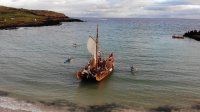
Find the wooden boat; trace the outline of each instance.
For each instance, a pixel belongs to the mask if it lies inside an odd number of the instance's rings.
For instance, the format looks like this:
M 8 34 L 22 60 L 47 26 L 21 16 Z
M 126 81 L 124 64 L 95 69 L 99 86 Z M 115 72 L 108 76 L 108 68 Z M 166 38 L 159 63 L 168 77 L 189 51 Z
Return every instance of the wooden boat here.
M 104 59 L 101 52 L 99 50 L 98 32 L 98 24 L 97 26 L 97 31 L 96 38 L 94 38 L 90 36 L 89 37 L 87 44 L 87 48 L 90 53 L 92 54 L 92 58 L 91 58 L 86 66 L 82 69 L 76 73 L 77 79 L 80 80 L 91 80 L 100 81 L 104 79 L 112 73 L 114 69 L 114 56 L 112 52 L 108 57 Z
M 183 39 L 184 39 L 184 36 L 182 35 L 173 35 L 172 38 Z

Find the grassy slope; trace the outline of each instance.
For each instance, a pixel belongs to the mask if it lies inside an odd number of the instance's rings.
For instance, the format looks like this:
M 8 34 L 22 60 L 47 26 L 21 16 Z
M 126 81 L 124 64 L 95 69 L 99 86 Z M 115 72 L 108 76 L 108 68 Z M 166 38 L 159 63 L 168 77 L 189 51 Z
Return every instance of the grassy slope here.
M 13 28 L 17 27 L 30 26 L 38 26 L 55 25 L 59 25 L 61 21 L 62 22 L 82 22 L 81 20 L 77 19 L 70 18 L 61 13 L 54 12 L 52 11 L 40 10 L 36 10 L 18 9 L 9 7 L 1 6 L 0 7 L 0 29 Z
M 37 24 L 35 20 L 37 20 L 37 22 L 40 22 L 45 20 L 46 18 L 47 17 L 35 15 L 28 12 L 19 10 L 13 8 L 3 7 L 5 6 L 0 6 L 0 27 L 16 26 L 20 26 L 30 24 Z

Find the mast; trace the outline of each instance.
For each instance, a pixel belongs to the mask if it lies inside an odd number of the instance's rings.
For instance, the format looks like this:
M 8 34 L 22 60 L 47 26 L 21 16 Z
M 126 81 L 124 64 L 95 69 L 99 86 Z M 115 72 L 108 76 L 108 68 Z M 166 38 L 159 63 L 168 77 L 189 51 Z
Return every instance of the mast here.
M 96 69 L 97 71 L 98 61 L 98 25 L 97 23 L 97 28 L 96 41 Z

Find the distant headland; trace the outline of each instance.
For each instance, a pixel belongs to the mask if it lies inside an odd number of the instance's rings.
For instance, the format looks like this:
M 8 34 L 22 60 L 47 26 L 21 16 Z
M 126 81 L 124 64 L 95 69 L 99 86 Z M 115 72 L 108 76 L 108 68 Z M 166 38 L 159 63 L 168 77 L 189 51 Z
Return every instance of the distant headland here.
M 183 36 L 188 37 L 194 39 L 198 41 L 200 41 L 200 31 L 194 30 L 186 32 Z
M 71 18 L 61 13 L 51 11 L 43 10 L 36 10 L 20 9 L 10 7 L 0 6 L 0 29 L 15 29 L 18 27 L 29 27 L 42 26 L 59 25 L 62 23 L 60 22 L 83 22 L 82 20 L 78 19 Z

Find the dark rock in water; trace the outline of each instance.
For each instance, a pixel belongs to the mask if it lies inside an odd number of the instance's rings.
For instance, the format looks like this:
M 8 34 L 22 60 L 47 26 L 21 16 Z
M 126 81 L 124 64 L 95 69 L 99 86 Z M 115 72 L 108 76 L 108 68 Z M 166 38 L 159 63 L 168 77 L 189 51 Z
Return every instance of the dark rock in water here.
M 37 10 L 19 9 L 10 7 L 0 6 L 0 29 L 6 29 L 6 30 L 10 29 L 14 29 L 18 27 L 31 27 L 42 26 L 59 25 L 63 22 L 83 22 L 82 20 L 78 19 L 71 18 L 61 13 L 51 11 L 43 10 Z
M 0 96 L 8 96 L 8 93 L 3 91 L 0 91 Z
M 67 111 L 74 112 L 79 111 L 77 112 L 81 111 L 79 112 L 85 112 L 86 108 L 84 107 L 78 106 L 77 104 L 70 102 L 66 100 L 57 100 L 48 102 L 44 101 L 40 101 L 38 102 L 46 106 L 50 107 L 61 108 L 59 109 L 67 107 L 66 111 L 69 112 Z
M 161 106 L 157 108 L 151 109 L 151 112 L 169 112 L 178 111 L 179 109 L 175 107 L 166 105 L 167 106 Z
M 184 34 L 184 36 L 190 38 L 194 39 L 198 41 L 200 41 L 200 31 L 194 30 L 190 31 L 189 31 Z
M 115 109 L 120 108 L 125 108 L 123 106 L 116 104 L 113 103 L 111 104 L 97 105 L 92 105 L 88 107 L 88 108 L 87 110 L 86 108 L 87 112 L 110 112 Z
M 200 110 L 200 104 L 195 104 L 197 105 L 192 106 L 192 109 Z
M 58 107 L 71 106 L 69 107 L 73 106 L 76 107 L 74 106 L 78 106 L 77 105 L 73 103 L 66 100 L 56 100 L 54 101 L 48 101 L 50 102 L 46 101 L 39 101 L 39 103 L 44 104 L 46 106 L 54 106 Z
M 75 103 L 69 102 L 70 101 L 59 99 L 61 100 L 49 101 L 50 102 L 44 101 L 37 101 L 40 103 L 46 106 L 50 107 L 63 108 L 68 107 L 67 110 L 71 112 L 110 112 L 117 109 L 127 109 L 127 108 L 121 105 L 115 104 L 116 103 L 107 104 L 99 105 L 95 105 L 81 106 Z

